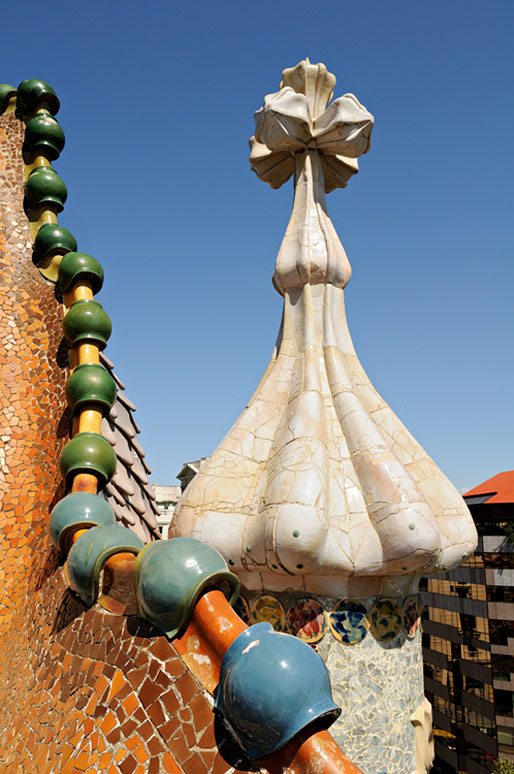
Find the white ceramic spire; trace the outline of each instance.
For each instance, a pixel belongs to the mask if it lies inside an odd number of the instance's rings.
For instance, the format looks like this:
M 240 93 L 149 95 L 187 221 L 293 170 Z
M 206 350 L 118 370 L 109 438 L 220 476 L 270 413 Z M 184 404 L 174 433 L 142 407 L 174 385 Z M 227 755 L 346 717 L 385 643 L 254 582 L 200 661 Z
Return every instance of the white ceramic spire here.
M 276 189 L 294 173 L 294 207 L 276 262 L 273 283 L 284 299 L 283 320 L 271 362 L 247 407 L 187 489 L 178 505 L 172 533 L 196 537 L 218 548 L 249 590 L 276 591 L 288 589 L 335 596 L 382 593 L 386 577 L 405 591 L 418 575 L 441 571 L 460 563 L 475 548 L 477 531 L 460 495 L 373 388 L 355 353 L 346 322 L 343 289 L 350 279 L 351 269 L 346 254 L 326 210 L 325 193 L 345 185 L 358 170 L 357 157 L 369 150 L 373 117 L 351 93 L 330 102 L 336 78 L 321 64 L 313 65 L 307 60 L 284 72 L 280 91 L 265 97 L 264 106 L 255 114 L 256 132 L 251 141 L 250 164 L 259 177 Z

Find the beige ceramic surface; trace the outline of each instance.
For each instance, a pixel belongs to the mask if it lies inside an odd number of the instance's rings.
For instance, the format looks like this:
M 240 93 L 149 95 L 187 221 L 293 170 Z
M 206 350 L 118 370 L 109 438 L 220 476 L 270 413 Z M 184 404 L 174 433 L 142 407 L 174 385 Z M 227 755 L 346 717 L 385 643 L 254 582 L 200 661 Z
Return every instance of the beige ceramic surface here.
M 355 353 L 346 321 L 343 290 L 352 275 L 347 256 L 325 208 L 325 192 L 345 185 L 357 169 L 357 157 L 369 150 L 373 117 L 350 93 L 328 104 L 336 81 L 323 65 L 311 65 L 307 60 L 284 72 L 280 91 L 266 97 L 264 106 L 256 114 L 256 135 L 251 141 L 251 165 L 261 178 L 277 188 L 294 172 L 295 195 L 292 215 L 275 264 L 274 285 L 284 298 L 283 320 L 272 360 L 250 403 L 187 489 L 177 508 L 172 534 L 193 536 L 219 549 L 248 589 L 274 591 L 292 589 L 336 597 L 409 592 L 420 574 L 438 572 L 458 564 L 476 545 L 476 528 L 460 495 L 373 388 Z
M 434 761 L 434 742 L 432 728 L 432 707 L 426 696 L 413 714 L 411 720 L 415 730 L 416 746 L 416 769 L 414 774 L 423 774 L 431 769 Z

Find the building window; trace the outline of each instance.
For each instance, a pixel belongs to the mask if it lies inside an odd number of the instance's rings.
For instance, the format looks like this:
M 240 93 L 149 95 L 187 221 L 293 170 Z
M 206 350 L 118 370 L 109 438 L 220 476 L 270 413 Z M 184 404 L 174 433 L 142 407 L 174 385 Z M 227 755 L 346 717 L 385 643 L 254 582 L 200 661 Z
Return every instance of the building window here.
M 487 588 L 487 600 L 493 602 L 497 602 L 514 603 L 514 588 L 510 587 L 502 586 L 492 586 Z
M 490 619 L 489 623 L 490 625 L 490 640 L 492 644 L 507 646 L 508 644 L 508 638 L 514 638 L 514 622 L 494 619 Z
M 460 619 L 462 634 L 465 637 L 472 638 L 475 636 L 476 628 L 476 616 L 463 613 L 460 614 Z
M 491 654 L 491 665 L 493 673 L 493 679 L 498 680 L 510 681 L 511 677 L 511 674 L 514 674 L 514 657 L 510 655 L 496 654 Z
M 498 726 L 497 730 L 497 734 L 498 744 L 510 746 L 514 746 L 514 728 L 506 727 L 502 726 Z
M 512 568 L 513 562 L 513 555 L 510 553 L 491 553 L 486 555 L 485 560 L 485 567 L 508 568 Z
M 495 689 L 494 692 L 494 701 L 496 709 L 498 715 L 505 717 L 513 717 L 514 697 L 514 693 L 510 691 Z

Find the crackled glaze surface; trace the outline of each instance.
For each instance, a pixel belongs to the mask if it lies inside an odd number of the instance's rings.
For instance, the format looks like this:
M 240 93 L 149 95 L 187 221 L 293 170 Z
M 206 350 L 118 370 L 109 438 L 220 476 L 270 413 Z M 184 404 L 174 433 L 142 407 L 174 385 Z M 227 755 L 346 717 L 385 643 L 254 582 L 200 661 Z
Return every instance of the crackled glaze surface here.
M 416 770 L 416 736 L 411 717 L 424 699 L 423 690 L 421 636 L 419 632 L 413 640 L 408 640 L 400 630 L 397 635 L 386 643 L 369 635 L 356 645 L 346 646 L 333 638 L 325 637 L 319 644 L 319 651 L 324 659 L 331 676 L 334 699 L 344 712 L 331 730 L 334 736 L 353 761 L 367 774 L 414 774 Z
M 285 71 L 279 92 L 265 96 L 263 108 L 256 112 L 256 134 L 251 140 L 250 164 L 259 177 L 276 189 L 294 175 L 294 199 L 291 217 L 277 259 L 272 282 L 284 300 L 283 317 L 273 357 L 249 404 L 190 485 L 178 504 L 171 534 L 193 536 L 216 546 L 239 576 L 250 604 L 249 614 L 283 626 L 292 594 L 312 607 L 311 595 L 331 611 L 340 600 L 354 600 L 355 607 L 329 622 L 330 634 L 319 635 L 325 630 L 323 617 L 308 631 L 330 669 L 336 700 L 344 707 L 334 737 L 367 774 L 413 774 L 421 760 L 412 719 L 424 699 L 420 636 L 412 605 L 404 611 L 398 605 L 417 593 L 419 576 L 456 566 L 476 548 L 476 529 L 461 496 L 374 389 L 354 350 L 345 316 L 344 290 L 352 275 L 348 258 L 328 215 L 324 194 L 345 185 L 358 170 L 357 158 L 369 149 L 373 117 L 351 93 L 329 103 L 336 80 L 323 65 L 313 65 L 307 60 Z M 373 610 L 363 609 L 373 599 Z
M 336 79 L 322 66 L 306 62 L 285 71 L 281 91 L 266 97 L 264 107 L 256 113 L 256 134 L 252 141 L 251 164 L 259 176 L 276 187 L 294 170 L 295 192 L 292 215 L 277 258 L 273 282 L 284 298 L 283 320 L 273 358 L 250 403 L 185 492 L 178 506 L 172 533 L 193 536 L 218 547 L 249 589 L 279 590 L 289 588 L 336 596 L 383 594 L 384 578 L 395 577 L 405 591 L 414 575 L 447 569 L 474 550 L 477 532 L 462 498 L 374 389 L 357 358 L 346 322 L 343 290 L 351 275 L 348 258 L 326 211 L 325 192 L 336 185 L 335 177 L 326 188 L 327 164 L 352 162 L 369 149 L 373 117 L 352 94 L 345 95 L 327 106 Z M 339 177 L 339 187 L 350 179 Z

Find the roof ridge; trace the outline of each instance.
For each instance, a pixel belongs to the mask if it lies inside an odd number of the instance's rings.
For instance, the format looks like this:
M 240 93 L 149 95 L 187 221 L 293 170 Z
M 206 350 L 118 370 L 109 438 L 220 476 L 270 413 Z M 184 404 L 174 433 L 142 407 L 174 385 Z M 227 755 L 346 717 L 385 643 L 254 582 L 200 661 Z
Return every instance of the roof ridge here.
M 126 459 L 126 455 L 121 453 L 120 444 L 128 445 L 128 451 L 134 455 L 134 461 L 138 461 L 143 468 L 151 472 L 145 462 L 145 452 L 137 437 L 141 431 L 134 425 L 132 414 L 137 408 L 124 393 L 125 387 L 114 371 L 114 363 L 102 351 L 100 361 L 115 380 L 118 386 L 117 397 L 106 419 L 110 426 L 110 432 L 105 434 L 114 449 L 117 459 L 117 471 L 106 488 L 104 494 L 105 498 L 114 510 L 117 520 L 134 531 L 146 542 L 159 537 L 156 516 L 159 512 L 155 502 L 155 493 L 145 474 L 141 475 L 140 471 Z M 133 434 L 128 433 L 125 425 L 120 419 L 120 403 L 133 425 Z M 130 488 L 134 490 L 130 495 Z

